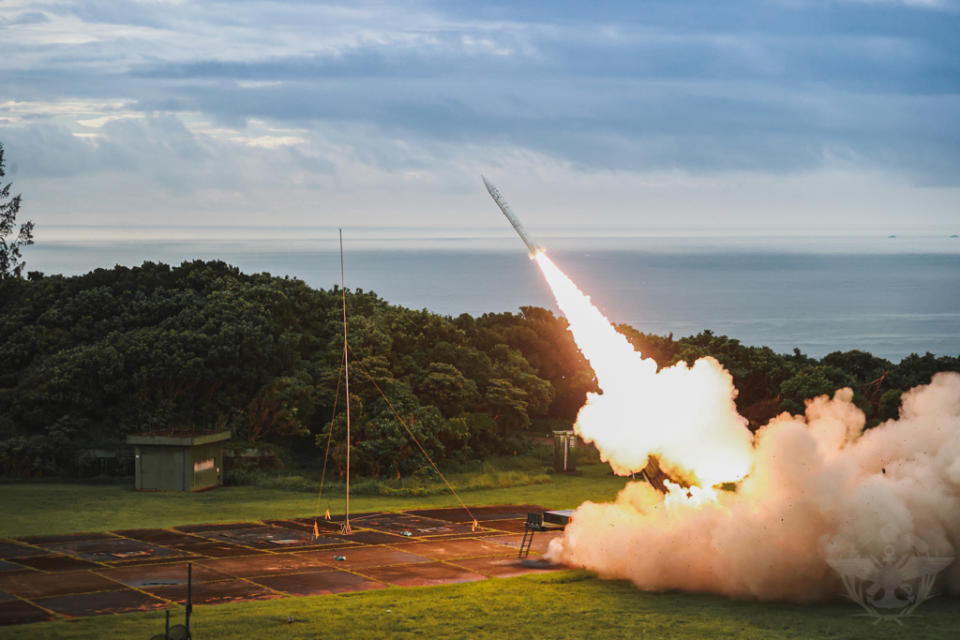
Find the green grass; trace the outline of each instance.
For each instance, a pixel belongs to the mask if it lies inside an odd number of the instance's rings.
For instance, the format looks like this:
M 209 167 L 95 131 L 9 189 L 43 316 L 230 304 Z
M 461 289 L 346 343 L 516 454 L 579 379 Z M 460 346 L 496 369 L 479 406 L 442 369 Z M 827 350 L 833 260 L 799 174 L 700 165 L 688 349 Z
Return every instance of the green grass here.
M 0 501 L 4 506 L 4 517 L 0 523 L 0 538 L 63 533 L 161 527 L 189 524 L 240 521 L 316 515 L 318 504 L 315 494 L 245 486 L 232 486 L 201 493 L 170 493 L 136 492 L 130 486 L 29 483 L 0 484 Z M 572 508 L 587 500 L 611 500 L 625 484 L 625 480 L 611 475 L 607 464 L 581 467 L 582 475 L 551 475 L 546 483 L 504 488 L 463 491 L 460 495 L 468 505 L 533 503 L 555 508 Z M 351 512 L 457 506 L 457 500 L 450 494 L 411 497 L 357 496 L 351 497 Z M 329 507 L 334 514 L 343 512 L 343 493 L 323 498 L 319 504 L 319 513 Z
M 484 489 L 495 489 L 550 482 L 549 468 L 552 464 L 553 446 L 535 442 L 526 453 L 488 457 L 483 460 L 449 462 L 444 471 L 445 478 L 458 492 Z M 280 456 L 286 466 L 284 470 L 233 469 L 226 475 L 226 484 L 317 493 L 321 485 L 322 473 L 320 468 L 295 461 L 291 453 L 280 451 Z M 438 495 L 448 493 L 449 489 L 430 467 L 424 465 L 419 472 L 397 478 L 355 478 L 351 485 L 351 495 L 385 496 L 392 497 Z M 574 451 L 574 460 L 580 468 L 600 465 L 600 453 L 592 446 L 581 446 Z M 327 476 L 326 481 L 327 490 L 344 492 L 343 481 Z
M 550 475 L 543 471 L 534 471 L 518 469 L 500 469 L 491 467 L 477 471 L 445 474 L 447 481 L 459 492 L 486 489 L 498 489 L 550 482 Z M 434 475 L 433 477 L 379 478 L 358 478 L 350 484 L 350 495 L 355 496 L 384 496 L 388 497 L 431 496 L 449 493 L 451 489 Z M 298 491 L 316 494 L 320 491 L 320 474 L 261 472 L 236 472 L 227 477 L 228 484 L 239 486 L 254 486 L 263 489 L 281 489 L 285 491 Z M 326 482 L 325 494 L 343 494 L 345 490 L 344 482 Z
M 192 629 L 197 640 L 245 638 L 269 638 L 273 640 L 331 638 L 501 639 L 506 638 L 611 638 L 699 640 L 862 639 L 941 639 L 955 637 L 960 625 L 960 609 L 943 597 L 925 604 L 901 626 L 890 623 L 875 624 L 868 618 L 856 615 L 860 609 L 849 603 L 810 606 L 734 601 L 717 596 L 642 592 L 625 582 L 600 580 L 578 570 L 553 574 L 438 587 L 391 589 L 360 593 L 195 607 Z M 42 638 L 115 640 L 149 637 L 163 629 L 163 612 L 155 611 L 0 628 L 0 639 Z M 182 609 L 173 616 L 177 622 L 182 621 Z M 290 615 L 298 622 L 286 623 Z

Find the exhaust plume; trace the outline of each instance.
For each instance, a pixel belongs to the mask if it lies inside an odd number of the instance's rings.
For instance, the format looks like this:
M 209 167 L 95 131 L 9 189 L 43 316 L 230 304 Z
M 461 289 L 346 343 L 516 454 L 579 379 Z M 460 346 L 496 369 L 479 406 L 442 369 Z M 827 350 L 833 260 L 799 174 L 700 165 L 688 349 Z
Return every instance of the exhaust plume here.
M 752 461 L 751 436 L 746 420 L 737 413 L 734 401 L 737 393 L 731 375 L 713 358 L 701 358 L 691 368 L 682 363 L 657 372 L 657 363 L 637 352 L 578 288 L 543 252 L 534 257 L 544 274 L 561 310 L 567 318 L 575 340 L 596 373 L 602 394 L 588 394 L 586 404 L 579 413 L 575 429 L 584 440 L 596 443 L 604 460 L 620 475 L 629 475 L 644 469 L 649 455 L 658 455 L 662 468 L 675 478 L 706 487 L 722 482 L 739 480 L 748 472 Z
M 808 401 L 804 416 L 780 415 L 752 436 L 735 408 L 732 378 L 712 357 L 656 371 L 656 363 L 637 352 L 544 253 L 535 256 L 581 350 L 596 372 L 602 394 L 590 394 L 574 428 L 584 439 L 595 443 L 618 475 L 642 470 L 649 455 L 656 455 L 671 474 L 695 485 L 688 490 L 674 485 L 665 497 L 643 482 L 629 482 L 613 503 L 580 505 L 561 538 L 552 541 L 547 557 L 609 578 L 628 579 L 642 589 L 706 591 L 738 597 L 809 602 L 835 597 L 842 592 L 839 576 L 829 563 L 837 559 L 919 554 L 952 558 L 960 545 L 960 374 L 942 373 L 904 395 L 900 417 L 865 431 L 865 415 L 852 403 L 853 391 L 846 389 Z M 947 591 L 960 595 L 960 563 L 955 562 L 944 571 Z M 740 480 L 736 492 L 712 490 L 714 484 Z

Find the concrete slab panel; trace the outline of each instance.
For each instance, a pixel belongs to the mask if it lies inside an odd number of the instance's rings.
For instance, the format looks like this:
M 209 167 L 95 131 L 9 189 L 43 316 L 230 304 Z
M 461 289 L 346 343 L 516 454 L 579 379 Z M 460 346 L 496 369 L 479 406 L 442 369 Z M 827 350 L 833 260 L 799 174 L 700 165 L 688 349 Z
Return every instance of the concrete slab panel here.
M 543 512 L 544 508 L 537 505 L 493 505 L 487 506 L 469 507 L 470 515 L 462 507 L 443 509 L 434 509 L 414 510 L 406 512 L 415 515 L 419 515 L 451 522 L 468 523 L 472 521 L 470 514 L 480 522 L 487 520 L 516 519 L 521 518 L 525 520 L 528 512 Z
M 94 592 L 99 591 L 115 590 L 121 587 L 117 583 L 97 574 L 87 571 L 51 574 L 42 573 L 22 574 L 11 576 L 0 576 L 0 586 L 3 590 L 25 598 L 33 599 L 51 596 Z
M 187 552 L 178 555 L 164 558 L 147 557 L 131 559 L 105 561 L 104 564 L 110 567 L 129 567 L 149 565 L 168 564 L 172 564 L 190 561 L 194 562 L 198 560 L 205 559 L 206 557 Z
M 513 548 L 491 542 L 486 539 L 456 539 L 452 540 L 435 540 L 413 543 L 403 546 L 405 551 L 437 560 L 442 560 L 475 557 L 494 556 L 509 556 L 517 553 Z
M 380 544 L 402 542 L 409 540 L 405 537 L 400 535 L 395 535 L 379 531 L 365 530 L 354 527 L 353 533 L 348 535 L 342 534 L 324 534 L 328 537 L 338 539 L 346 542 L 350 542 L 362 544 Z
M 340 537 L 340 522 L 326 521 L 322 519 L 301 519 L 297 520 L 268 520 L 263 522 L 271 525 L 306 532 L 310 537 L 312 543 L 301 548 L 295 546 L 288 549 L 281 547 L 272 548 L 272 551 L 279 552 L 293 551 L 298 552 L 314 547 L 318 549 L 347 545 L 353 543 Z M 318 538 L 313 538 L 314 522 L 316 522 L 319 534 Z M 338 537 L 330 537 L 334 534 Z
M 188 544 L 192 542 L 198 542 L 204 539 L 189 534 L 165 529 L 137 529 L 135 530 L 123 530 L 115 532 L 119 535 L 128 538 L 166 546 L 182 543 Z
M 38 605 L 62 614 L 73 616 L 87 616 L 152 610 L 167 607 L 168 603 L 140 592 L 128 589 L 73 595 L 58 596 L 34 600 Z
M 8 540 L 0 541 L 0 558 L 5 559 L 12 559 L 20 557 L 27 557 L 44 555 L 48 555 L 50 552 L 44 549 L 39 548 L 16 543 L 16 542 Z
M 533 541 L 530 548 L 534 552 L 541 553 L 545 553 L 552 539 L 562 536 L 563 532 L 560 529 L 555 531 L 535 532 Z M 516 534 L 504 536 L 493 536 L 487 539 L 493 542 L 519 549 L 521 541 L 523 536 Z
M 215 522 L 210 524 L 187 524 L 173 527 L 173 531 L 182 531 L 186 533 L 205 533 L 211 531 L 228 531 L 232 529 L 248 529 L 251 527 L 259 527 L 261 523 L 257 522 Z
M 55 572 L 70 571 L 101 567 L 96 563 L 64 555 L 50 555 L 45 556 L 22 558 L 17 558 L 17 563 L 42 571 Z
M 522 534 L 505 534 L 503 535 L 491 536 L 487 538 L 489 541 L 519 549 L 523 536 Z
M 240 579 L 229 579 L 220 581 L 194 584 L 192 588 L 192 601 L 194 605 L 219 604 L 242 601 L 271 599 L 283 597 L 283 595 L 275 592 L 259 584 Z M 179 585 L 151 588 L 146 591 L 162 598 L 181 604 L 186 604 L 187 585 Z
M 311 532 L 313 531 L 314 518 L 301 518 L 299 519 L 277 519 L 263 520 L 264 524 L 294 529 Z M 324 523 L 328 522 L 321 517 L 316 519 L 318 529 L 322 532 L 327 529 L 334 530 L 339 530 L 339 526 L 335 527 L 329 526 Z
M 105 569 L 97 572 L 102 576 L 116 582 L 137 588 L 155 587 L 177 585 L 185 585 L 187 581 L 188 568 L 186 563 L 153 565 Z M 199 564 L 193 564 L 192 575 L 194 584 L 224 579 L 224 574 Z
M 32 573 L 35 571 L 22 565 L 4 560 L 0 560 L 0 575 L 5 575 L 15 573 Z
M 351 522 L 360 522 L 368 518 L 382 515 L 389 512 L 379 511 L 374 512 L 367 512 L 351 513 L 350 518 Z M 337 523 L 343 522 L 344 514 L 331 515 L 331 521 Z
M 504 519 L 502 520 L 489 520 L 484 522 L 484 528 L 491 529 L 501 531 L 501 532 L 522 533 L 526 530 L 526 519 Z
M 328 552 L 315 552 L 298 554 L 315 561 L 324 563 L 335 568 L 354 570 L 360 570 L 368 567 L 412 564 L 430 562 L 432 558 L 384 546 L 370 546 L 360 548 L 336 550 Z M 336 557 L 344 557 L 346 560 L 337 560 Z
M 223 523 L 201 524 L 175 526 L 173 530 L 189 533 L 199 533 L 217 531 L 222 531 L 240 529 L 244 529 L 252 527 L 260 526 L 261 522 L 238 522 L 234 523 Z
M 17 625 L 51 620 L 55 618 L 47 612 L 41 609 L 21 600 L 13 600 L 15 601 L 0 602 L 0 626 L 4 626 Z
M 199 532 L 194 534 L 214 541 L 266 549 L 284 548 L 315 545 L 316 543 L 311 532 L 288 528 L 261 525 L 239 529 L 227 529 Z M 332 538 L 326 538 L 332 545 L 340 541 Z
M 456 523 L 404 513 L 390 513 L 377 516 L 366 517 L 362 521 L 363 528 L 412 537 L 418 537 L 467 533 L 473 532 L 471 524 L 461 523 Z
M 187 555 L 181 551 L 160 546 L 141 541 L 116 537 L 109 539 L 83 540 L 49 544 L 48 548 L 54 551 L 79 557 L 85 560 L 100 562 L 113 562 L 148 558 L 157 559 L 182 557 Z
M 312 532 L 314 519 L 312 518 L 301 518 L 299 519 L 271 519 L 263 520 L 263 523 L 274 526 L 278 526 Z M 323 520 L 322 517 L 317 519 L 318 524 L 318 528 L 323 529 L 324 527 L 320 525 Z
M 289 554 L 266 554 L 261 556 L 234 558 L 221 558 L 202 561 L 202 565 L 206 568 L 228 576 L 247 577 L 269 575 L 279 573 L 289 573 L 308 570 L 326 566 L 325 562 L 309 553 Z
M 331 516 L 331 520 L 326 520 L 322 515 L 288 519 L 282 520 L 268 520 L 263 522 L 270 524 L 275 524 L 286 527 L 299 528 L 312 532 L 315 522 L 321 533 L 325 532 L 339 532 L 341 526 L 343 521 L 343 514 L 335 516 Z M 350 519 L 351 523 L 354 528 L 363 528 L 363 522 L 368 518 L 380 516 L 386 512 L 363 512 L 365 513 L 352 514 Z
M 484 575 L 463 568 L 440 562 L 433 563 L 370 568 L 363 571 L 364 574 L 378 581 L 400 586 L 424 586 L 476 581 L 486 579 Z
M 404 537 L 400 542 L 390 542 L 391 545 L 432 540 L 442 540 L 471 539 L 491 536 L 504 535 L 504 531 L 491 530 L 480 527 L 475 531 L 471 531 L 469 525 L 467 525 L 467 531 L 459 533 L 431 536 L 418 536 Z
M 201 542 L 179 545 L 176 548 L 194 555 L 209 557 L 221 557 L 259 555 L 264 551 L 242 546 L 212 542 Z
M 450 562 L 474 572 L 491 577 L 511 577 L 560 570 L 566 567 L 535 560 L 520 560 L 513 556 L 507 557 L 485 557 L 454 560 Z
M 320 551 L 349 548 L 363 545 L 346 540 L 335 538 L 326 538 L 322 536 L 314 541 L 316 544 L 301 546 L 293 546 L 270 549 L 273 553 L 279 554 L 294 553 L 301 553 L 307 551 Z
M 294 574 L 271 576 L 259 578 L 255 581 L 276 590 L 298 596 L 331 594 L 335 593 L 361 591 L 384 588 L 385 584 L 360 575 L 328 568 Z
M 32 536 L 19 538 L 17 540 L 33 545 L 42 546 L 49 544 L 66 542 L 84 540 L 107 539 L 115 537 L 112 534 L 104 532 L 88 532 L 82 533 Z

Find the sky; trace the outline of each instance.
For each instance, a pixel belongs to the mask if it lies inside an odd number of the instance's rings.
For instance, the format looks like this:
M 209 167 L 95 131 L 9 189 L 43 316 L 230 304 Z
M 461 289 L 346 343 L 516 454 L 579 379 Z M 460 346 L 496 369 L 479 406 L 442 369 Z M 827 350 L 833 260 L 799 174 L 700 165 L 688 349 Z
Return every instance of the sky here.
M 6 1 L 0 4 L 0 141 L 6 149 L 7 177 L 24 199 L 22 214 L 43 226 L 203 227 L 364 226 L 475 229 L 503 225 L 480 180 L 481 172 L 495 182 L 529 228 L 680 233 L 954 233 L 960 226 L 960 0 L 838 0 L 606 2 L 333 2 L 234 0 L 229 2 Z

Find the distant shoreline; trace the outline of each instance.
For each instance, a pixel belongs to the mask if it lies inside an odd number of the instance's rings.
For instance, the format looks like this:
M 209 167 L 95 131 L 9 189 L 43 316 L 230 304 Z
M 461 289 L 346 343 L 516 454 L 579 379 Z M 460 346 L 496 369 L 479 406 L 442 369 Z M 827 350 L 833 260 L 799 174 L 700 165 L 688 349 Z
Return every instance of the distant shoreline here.
M 682 336 L 709 329 L 755 346 L 765 345 L 784 354 L 796 347 L 817 358 L 837 350 L 861 349 L 896 362 L 912 352 L 951 356 L 960 353 L 960 295 L 956 295 L 956 278 L 960 270 L 960 253 L 826 253 L 824 244 L 796 246 L 793 252 L 777 252 L 762 242 L 729 247 L 660 243 L 644 249 L 550 249 L 553 256 L 613 322 L 629 324 L 644 332 Z M 347 286 L 376 292 L 391 303 L 451 316 L 519 310 L 524 304 L 556 310 L 552 297 L 514 235 L 501 248 L 486 246 L 463 248 L 434 242 L 433 248 L 395 243 L 379 247 L 347 242 Z M 39 240 L 26 254 L 28 270 L 74 275 L 117 265 L 138 266 L 146 260 L 174 265 L 195 259 L 221 260 L 248 272 L 300 278 L 313 288 L 330 288 L 339 281 L 339 261 L 335 244 L 315 241 L 204 241 L 64 243 Z

